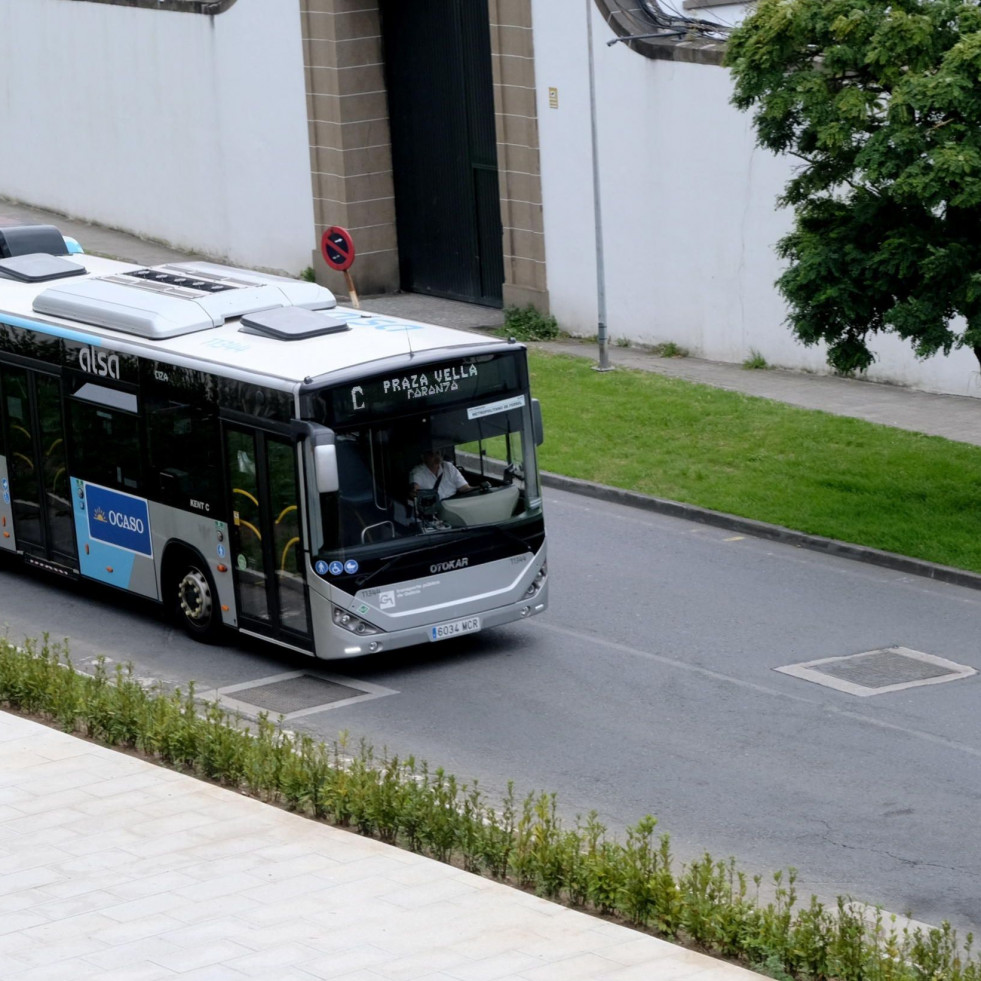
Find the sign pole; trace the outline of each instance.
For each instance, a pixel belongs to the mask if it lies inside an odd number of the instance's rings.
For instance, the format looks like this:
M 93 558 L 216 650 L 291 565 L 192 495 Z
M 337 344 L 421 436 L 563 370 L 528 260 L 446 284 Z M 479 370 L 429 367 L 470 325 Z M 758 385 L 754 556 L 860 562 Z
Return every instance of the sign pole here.
M 592 21 L 592 11 L 595 0 L 586 0 L 588 60 L 593 184 L 594 211 L 596 246 L 597 304 L 598 325 L 599 363 L 594 368 L 599 371 L 610 371 L 612 367 L 609 361 L 606 316 L 606 301 L 604 251 L 602 221 L 598 143 L 596 108 L 596 97 Z
M 358 295 L 351 274 L 348 270 L 344 270 L 345 279 L 347 284 L 349 295 L 355 308 L 360 310 L 360 304 Z

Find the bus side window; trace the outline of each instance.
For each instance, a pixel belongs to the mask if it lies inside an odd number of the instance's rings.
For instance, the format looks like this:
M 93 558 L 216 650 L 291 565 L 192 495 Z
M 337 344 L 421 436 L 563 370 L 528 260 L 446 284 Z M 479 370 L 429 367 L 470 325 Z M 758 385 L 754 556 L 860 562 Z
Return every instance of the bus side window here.
M 147 415 L 148 457 L 151 479 L 156 481 L 161 500 L 166 503 L 186 508 L 191 500 L 216 507 L 219 495 L 218 467 L 216 462 L 220 457 L 216 419 L 186 404 L 149 401 Z
M 72 472 L 83 480 L 131 493 L 137 493 L 142 489 L 138 419 L 136 415 L 106 406 L 79 400 L 71 400 L 69 413 L 73 452 Z

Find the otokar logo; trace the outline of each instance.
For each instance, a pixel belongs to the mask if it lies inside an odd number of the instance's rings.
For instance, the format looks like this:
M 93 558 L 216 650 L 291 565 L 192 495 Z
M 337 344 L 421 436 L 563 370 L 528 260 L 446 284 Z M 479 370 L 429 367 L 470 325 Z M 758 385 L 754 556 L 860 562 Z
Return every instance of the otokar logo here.
M 86 507 L 89 518 L 89 534 L 94 540 L 152 557 L 152 545 L 149 527 L 148 507 L 146 500 L 91 484 L 85 484 Z
M 430 573 L 433 574 L 461 569 L 468 566 L 469 559 L 465 557 L 459 559 L 451 560 L 435 563 L 430 566 Z
M 82 348 L 78 353 L 78 364 L 81 370 L 97 376 L 120 379 L 120 364 L 118 355 L 99 350 L 91 346 Z

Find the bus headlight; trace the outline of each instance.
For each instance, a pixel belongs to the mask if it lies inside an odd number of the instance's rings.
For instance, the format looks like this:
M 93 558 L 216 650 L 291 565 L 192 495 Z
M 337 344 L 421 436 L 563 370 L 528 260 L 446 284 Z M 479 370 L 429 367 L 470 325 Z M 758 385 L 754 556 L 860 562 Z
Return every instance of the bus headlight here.
M 357 635 L 361 636 L 381 633 L 380 629 L 360 618 L 343 609 L 333 606 L 332 615 L 334 624 Z
M 529 587 L 524 598 L 530 598 L 536 595 L 543 587 L 547 578 L 547 562 L 544 562 L 534 578 L 533 582 Z

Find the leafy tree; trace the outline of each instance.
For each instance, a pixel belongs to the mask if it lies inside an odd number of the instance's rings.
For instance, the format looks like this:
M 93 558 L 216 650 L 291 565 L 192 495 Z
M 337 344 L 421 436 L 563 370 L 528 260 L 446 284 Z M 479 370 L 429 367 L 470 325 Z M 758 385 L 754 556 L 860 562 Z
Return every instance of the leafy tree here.
M 795 212 L 794 229 L 777 244 L 778 255 L 790 262 L 776 284 L 790 306 L 789 325 L 803 344 L 827 341 L 829 362 L 841 371 L 862 370 L 875 360 L 866 342 L 878 332 L 894 332 L 909 341 L 920 358 L 969 345 L 981 363 L 981 7 L 965 0 L 759 0 L 755 11 L 732 33 L 725 59 L 735 79 L 734 105 L 752 111 L 758 145 L 801 160 L 779 200 Z

